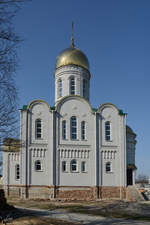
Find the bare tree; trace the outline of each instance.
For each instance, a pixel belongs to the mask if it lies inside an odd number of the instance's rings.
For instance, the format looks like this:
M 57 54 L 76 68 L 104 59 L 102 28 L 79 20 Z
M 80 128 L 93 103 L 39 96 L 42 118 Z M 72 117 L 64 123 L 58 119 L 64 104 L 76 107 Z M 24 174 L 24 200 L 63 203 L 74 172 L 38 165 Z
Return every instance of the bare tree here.
M 136 180 L 136 184 L 137 183 L 141 185 L 141 187 L 145 187 L 146 184 L 148 184 L 148 176 L 147 176 L 144 174 L 139 174 Z
M 18 46 L 21 41 L 20 37 L 15 33 L 13 26 L 13 19 L 20 8 L 21 4 L 22 3 L 29 0 L 0 0 L 0 149 L 4 138 L 8 137 L 17 136 L 17 107 L 17 89 L 15 83 L 15 74 L 18 66 L 17 49 Z M 1 162 L 0 165 L 1 168 Z
M 4 137 L 12 136 L 12 131 L 13 133 L 16 129 L 17 115 L 16 117 L 17 109 L 17 91 L 15 83 L 15 74 L 18 64 L 17 53 L 17 49 L 18 45 L 21 41 L 20 37 L 14 32 L 13 25 L 13 19 L 17 12 L 20 6 L 20 2 L 21 3 L 27 0 L 0 0 L 0 141 L 1 143 Z

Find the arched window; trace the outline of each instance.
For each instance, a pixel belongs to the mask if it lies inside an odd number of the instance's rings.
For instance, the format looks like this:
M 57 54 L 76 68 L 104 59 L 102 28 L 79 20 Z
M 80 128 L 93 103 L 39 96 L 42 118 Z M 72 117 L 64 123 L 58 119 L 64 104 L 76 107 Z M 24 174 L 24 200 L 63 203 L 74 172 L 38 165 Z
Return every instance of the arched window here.
M 76 160 L 72 160 L 70 164 L 70 168 L 71 172 L 76 172 L 77 170 L 77 161 Z
M 66 162 L 67 161 L 62 161 L 62 172 L 66 172 L 67 171 Z
M 74 95 L 75 93 L 75 78 L 73 76 L 70 80 L 70 94 Z
M 35 162 L 35 170 L 37 171 L 41 171 L 42 167 L 41 166 L 41 162 L 42 161 L 38 160 L 36 161 Z
M 77 139 L 77 121 L 75 116 L 72 116 L 70 122 L 70 128 L 71 136 L 70 134 L 71 138 L 72 139 L 74 140 Z
M 108 162 L 106 164 L 106 172 L 111 172 L 111 164 L 112 163 Z
M 84 78 L 83 80 L 83 97 L 86 97 L 86 92 L 87 82 Z
M 18 164 L 16 164 L 15 169 L 15 174 L 16 180 L 20 179 L 20 165 Z
M 86 163 L 87 162 L 83 161 L 81 163 L 81 172 L 86 172 Z
M 61 97 L 62 95 L 62 81 L 63 80 L 59 79 L 58 84 L 58 96 Z
M 110 121 L 106 121 L 108 122 L 105 122 L 105 140 L 107 141 L 111 140 L 111 128 Z
M 85 140 L 85 121 L 82 121 L 81 124 L 81 139 L 84 140 Z
M 42 136 L 42 124 L 41 119 L 37 119 L 35 122 L 35 135 L 37 139 L 40 139 Z
M 64 119 L 62 122 L 62 139 L 66 139 L 66 121 Z

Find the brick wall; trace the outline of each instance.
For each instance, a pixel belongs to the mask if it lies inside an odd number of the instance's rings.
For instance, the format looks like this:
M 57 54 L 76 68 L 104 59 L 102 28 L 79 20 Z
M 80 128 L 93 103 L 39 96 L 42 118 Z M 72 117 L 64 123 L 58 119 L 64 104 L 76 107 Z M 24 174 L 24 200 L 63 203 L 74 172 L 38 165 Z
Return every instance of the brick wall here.
M 56 198 L 61 199 L 78 200 L 93 200 L 97 198 L 97 188 L 95 187 L 76 187 L 72 186 L 74 187 L 57 187 L 56 190 Z
M 30 200 L 31 198 L 34 199 L 50 199 L 52 197 L 51 194 L 51 188 L 47 187 L 42 187 L 38 186 L 40 187 L 36 186 L 38 187 L 29 187 L 28 189 L 28 193 Z
M 27 188 L 24 186 L 18 185 L 20 186 L 15 185 L 11 185 L 8 187 L 9 186 L 4 186 L 5 190 L 5 193 L 7 197 L 12 198 L 21 198 L 38 199 L 49 199 L 54 198 L 54 189 L 53 187 L 45 186 L 28 186 Z
M 9 185 L 11 186 L 5 186 L 4 184 L 3 188 L 4 186 L 5 196 L 8 197 L 9 196 L 11 198 L 20 198 L 21 196 L 21 188 L 18 186 L 13 186 Z
M 17 198 L 26 198 L 26 197 L 30 199 L 52 199 L 57 198 L 55 199 L 75 200 L 86 200 L 107 199 L 125 199 L 129 197 L 130 196 L 126 194 L 127 192 L 127 188 L 123 187 L 98 187 L 74 186 L 56 186 L 58 187 L 50 186 L 31 186 L 27 188 L 27 192 L 26 193 L 26 188 L 22 186 L 10 186 L 8 191 L 7 189 L 6 192 L 7 196 Z
M 99 187 L 99 197 L 97 198 L 104 199 L 126 199 L 126 188 L 124 187 L 112 187 L 108 186 L 110 187 Z
M 88 200 L 105 199 L 126 199 L 126 188 L 122 187 L 69 187 L 71 188 L 65 187 L 57 187 L 56 192 L 56 198 L 59 198 L 75 200 L 77 199 L 80 200 Z

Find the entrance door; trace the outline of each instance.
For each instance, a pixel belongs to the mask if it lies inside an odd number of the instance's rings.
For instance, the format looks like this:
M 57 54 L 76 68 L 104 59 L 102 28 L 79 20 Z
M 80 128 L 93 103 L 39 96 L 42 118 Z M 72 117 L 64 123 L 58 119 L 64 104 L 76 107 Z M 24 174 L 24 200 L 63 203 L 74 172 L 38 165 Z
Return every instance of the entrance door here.
M 127 185 L 133 185 L 133 180 L 132 169 L 127 169 Z

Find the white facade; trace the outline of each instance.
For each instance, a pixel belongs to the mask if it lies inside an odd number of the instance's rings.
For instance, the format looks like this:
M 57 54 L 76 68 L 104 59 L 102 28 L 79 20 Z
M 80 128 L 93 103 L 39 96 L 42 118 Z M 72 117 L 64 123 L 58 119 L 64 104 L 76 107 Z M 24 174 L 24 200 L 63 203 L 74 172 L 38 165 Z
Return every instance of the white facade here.
M 97 188 L 107 187 L 114 188 L 125 188 L 127 185 L 127 164 L 131 165 L 135 164 L 135 135 L 129 134 L 126 135 L 126 123 L 125 119 L 126 115 L 111 103 L 106 103 L 102 105 L 97 109 L 93 109 L 89 101 L 90 83 L 90 73 L 88 69 L 81 65 L 79 65 L 75 62 L 60 66 L 55 71 L 55 107 L 50 107 L 44 100 L 35 100 L 21 110 L 21 128 L 20 132 L 21 146 L 20 151 L 3 151 L 4 168 L 3 181 L 5 189 L 17 188 L 19 188 L 19 196 L 26 197 L 38 197 L 37 191 L 41 196 L 51 198 L 63 196 L 63 192 L 74 191 L 74 193 L 80 189 Z M 18 178 L 16 165 L 20 165 Z M 45 187 L 49 187 L 47 192 Z M 97 199 L 101 195 L 97 194 Z

